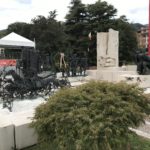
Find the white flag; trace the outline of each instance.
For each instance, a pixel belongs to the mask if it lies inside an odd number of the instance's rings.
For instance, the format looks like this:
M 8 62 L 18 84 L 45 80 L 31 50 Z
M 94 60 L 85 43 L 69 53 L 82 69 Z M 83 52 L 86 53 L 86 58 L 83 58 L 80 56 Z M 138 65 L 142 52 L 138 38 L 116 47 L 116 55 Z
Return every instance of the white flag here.
M 92 38 L 91 31 L 88 35 L 88 36 L 91 41 Z

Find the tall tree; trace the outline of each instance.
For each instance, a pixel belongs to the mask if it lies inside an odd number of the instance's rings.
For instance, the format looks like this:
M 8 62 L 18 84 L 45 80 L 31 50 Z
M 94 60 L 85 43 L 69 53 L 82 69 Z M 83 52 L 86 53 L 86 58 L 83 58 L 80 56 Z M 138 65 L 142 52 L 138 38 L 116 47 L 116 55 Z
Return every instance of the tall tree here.
M 36 40 L 37 44 L 37 48 L 41 51 L 49 53 L 51 53 L 59 51 L 63 46 L 65 37 L 64 30 L 62 23 L 57 21 L 55 18 L 56 16 L 56 11 L 54 10 L 49 12 L 49 16 L 46 18 L 43 16 L 37 16 L 36 18 L 32 19 L 32 29 L 31 34 Z
M 89 61 L 90 65 L 96 65 L 96 57 L 97 53 L 96 48 L 96 36 L 97 32 L 107 32 L 108 30 L 112 25 L 113 19 L 114 21 L 114 15 L 115 17 L 117 10 L 113 7 L 115 6 L 109 5 L 107 2 L 99 0 L 93 4 L 88 5 L 87 8 L 87 14 L 86 18 L 88 23 L 88 30 L 91 34 L 92 38 L 89 43 L 89 59 L 90 57 Z
M 16 22 L 11 24 L 10 24 L 7 29 L 7 34 L 13 32 L 14 32 L 27 38 L 31 38 L 30 35 L 31 28 L 31 24 L 30 24 L 23 22 Z M 33 40 L 32 38 L 31 40 Z
M 133 52 L 136 48 L 136 39 L 135 32 L 131 25 L 125 17 L 120 17 L 119 19 L 115 19 L 115 14 L 116 16 L 117 11 L 113 6 L 104 1 L 99 0 L 93 4 L 88 5 L 84 5 L 80 0 L 71 0 L 68 13 L 66 16 L 66 22 L 64 23 L 56 20 L 56 14 L 57 16 L 56 10 L 50 11 L 48 17 L 38 16 L 33 19 L 30 24 L 19 22 L 13 23 L 8 26 L 7 33 L 9 33 L 13 31 L 32 40 L 35 38 L 36 42 L 37 50 L 38 48 L 41 52 L 48 53 L 56 53 L 59 51 L 81 52 L 85 52 L 88 53 L 89 59 L 89 65 L 96 65 L 96 32 L 107 32 L 109 28 L 112 28 L 119 31 L 119 38 L 120 46 L 119 44 L 120 61 L 131 61 Z M 89 41 L 88 35 L 92 35 L 91 36 Z
M 137 43 L 136 30 L 133 25 L 134 24 L 130 24 L 127 19 L 126 16 L 120 16 L 120 18 L 116 19 L 115 23 L 114 28 L 119 31 L 119 59 L 120 63 L 127 62 L 125 63 L 133 62 L 135 57 L 135 52 L 137 48 Z
M 86 9 L 84 4 L 82 4 L 81 0 L 71 0 L 71 6 L 69 8 L 69 12 L 66 16 L 65 32 L 67 33 L 68 37 L 68 42 L 70 46 L 71 50 L 72 51 L 76 52 L 87 51 L 88 47 L 88 36 L 87 38 L 88 33 L 86 29 L 87 25 L 86 16 Z
M 64 49 L 65 41 L 64 27 L 63 23 L 56 20 L 56 10 L 52 11 L 50 11 L 48 17 L 43 17 L 45 16 L 40 15 L 32 19 L 30 24 L 29 24 L 22 22 L 16 22 L 9 25 L 7 29 L 7 33 L 14 32 L 18 33 L 19 34 L 32 40 L 36 39 L 36 47 L 40 52 L 47 53 L 55 53 L 60 50 Z
M 82 4 L 81 0 L 72 0 L 69 12 L 66 17 L 66 32 L 69 36 L 67 37 L 69 38 L 68 40 L 71 46 L 71 48 L 77 52 L 77 51 L 82 52 L 80 51 L 87 52 L 89 56 L 89 64 L 92 65 L 96 65 L 96 33 L 102 31 L 104 31 L 103 32 L 108 30 L 111 24 L 111 20 L 115 15 L 117 11 L 112 5 L 108 5 L 108 3 L 106 2 L 102 2 L 99 0 L 94 4 L 89 4 L 91 5 L 86 6 L 83 4 Z M 93 36 L 92 37 L 89 41 L 88 36 L 89 34 Z
M 117 11 L 114 7 L 114 6 L 109 4 L 105 1 L 98 0 L 98 1 L 93 4 L 88 5 L 87 8 L 88 13 L 87 14 L 87 18 L 90 25 L 91 30 L 99 32 L 103 32 L 108 31 L 108 27 L 109 28 L 112 21 L 113 19 L 114 21 L 114 16 L 116 16 Z
M 5 28 L 4 30 L 0 30 L 0 38 L 4 37 L 7 33 L 7 30 Z

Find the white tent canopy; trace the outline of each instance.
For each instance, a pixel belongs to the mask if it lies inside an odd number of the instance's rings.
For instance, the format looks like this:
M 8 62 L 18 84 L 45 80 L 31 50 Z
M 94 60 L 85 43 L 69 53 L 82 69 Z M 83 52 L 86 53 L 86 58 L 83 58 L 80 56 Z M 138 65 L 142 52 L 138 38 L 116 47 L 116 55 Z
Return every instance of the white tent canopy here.
M 17 34 L 13 32 L 4 37 L 0 39 L 0 47 L 35 47 L 35 42 L 32 41 L 28 39 Z

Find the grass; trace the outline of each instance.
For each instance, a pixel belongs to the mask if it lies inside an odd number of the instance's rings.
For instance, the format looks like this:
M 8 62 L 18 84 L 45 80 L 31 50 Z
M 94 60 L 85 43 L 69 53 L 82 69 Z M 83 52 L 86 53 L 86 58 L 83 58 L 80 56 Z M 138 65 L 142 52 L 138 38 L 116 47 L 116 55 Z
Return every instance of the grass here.
M 148 139 L 146 139 L 142 137 L 140 137 L 136 135 L 131 135 L 129 139 L 130 145 L 128 149 L 126 150 L 150 150 L 150 140 Z M 38 145 L 28 148 L 22 150 L 59 150 L 57 149 L 56 149 L 54 145 L 46 144 L 38 144 Z M 123 147 L 122 149 L 118 149 L 121 150 L 125 150 Z M 117 150 L 116 148 L 115 150 Z
M 28 148 L 22 150 L 55 150 L 55 146 L 48 144 L 50 145 L 46 144 L 38 144 L 38 145 Z
M 150 150 L 150 139 L 148 139 L 134 135 L 131 135 L 129 141 L 130 139 L 131 146 L 131 150 Z

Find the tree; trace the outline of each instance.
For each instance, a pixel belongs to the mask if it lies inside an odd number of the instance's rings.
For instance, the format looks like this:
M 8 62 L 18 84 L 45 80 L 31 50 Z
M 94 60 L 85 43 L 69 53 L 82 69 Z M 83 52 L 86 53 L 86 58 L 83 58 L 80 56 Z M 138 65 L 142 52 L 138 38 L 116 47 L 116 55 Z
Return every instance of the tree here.
M 111 24 L 112 20 L 114 20 L 114 16 L 116 16 L 117 10 L 114 8 L 115 7 L 109 4 L 105 1 L 98 0 L 95 4 L 91 4 L 87 6 L 87 13 L 88 11 L 87 15 L 88 21 L 90 25 L 91 28 L 89 29 L 92 31 L 100 32 L 104 32 L 108 31 L 109 28 Z
M 7 29 L 6 30 L 6 34 L 8 34 L 12 32 L 14 32 L 18 34 L 31 40 L 35 40 L 30 36 L 31 28 L 31 24 L 30 24 L 23 22 L 17 22 L 9 24 Z M 5 52 L 5 56 L 7 57 L 11 57 L 10 56 L 14 58 L 15 59 L 20 59 L 21 55 L 20 51 L 21 52 L 18 48 L 14 49 L 8 48 Z
M 108 30 L 110 26 L 111 22 L 111 19 L 115 16 L 116 12 L 116 10 L 112 5 L 108 5 L 108 3 L 106 2 L 97 1 L 95 4 L 93 4 L 86 6 L 83 4 L 82 4 L 80 0 L 72 0 L 71 2 L 71 6 L 68 14 L 66 17 L 66 32 L 69 36 L 69 40 L 70 44 L 75 51 L 83 51 L 88 53 L 89 57 L 89 61 L 90 65 L 96 65 L 96 33 L 99 32 L 104 32 Z M 92 34 L 92 40 L 89 40 L 88 38 L 88 34 Z
M 146 27 L 148 25 L 144 25 L 139 23 L 131 23 L 134 27 L 137 32 L 143 27 Z
M 55 11 L 50 11 L 49 15 L 46 19 L 44 16 L 37 16 L 36 18 L 32 19 L 32 29 L 31 34 L 36 40 L 37 44 L 37 48 L 42 52 L 51 53 L 55 52 L 56 54 L 59 50 L 60 52 L 64 46 L 65 37 L 63 25 L 61 22 L 59 22 L 55 19 L 56 15 L 56 11 L 54 10 Z
M 89 57 L 88 63 L 91 65 L 96 65 L 96 58 L 97 53 L 96 48 L 96 36 L 97 32 L 108 32 L 109 27 L 119 31 L 119 58 L 120 62 L 124 61 L 129 62 L 133 61 L 134 56 L 134 51 L 136 50 L 137 46 L 136 36 L 134 28 L 132 26 L 124 16 L 122 16 L 118 19 L 114 18 L 116 16 L 117 10 L 111 5 L 104 1 L 99 0 L 93 4 L 88 5 L 86 6 L 82 4 L 80 0 L 72 0 L 71 2 L 71 6 L 68 14 L 66 17 L 66 30 L 65 30 L 68 36 L 68 41 L 72 47 L 71 48 L 77 52 L 78 51 L 84 51 L 88 53 Z M 89 32 L 92 36 L 91 40 L 88 39 L 88 36 Z
M 97 32 L 108 32 L 109 27 L 119 31 L 119 57 L 121 61 L 131 62 L 133 57 L 134 52 L 137 48 L 137 44 L 136 39 L 135 30 L 125 17 L 121 16 L 119 19 L 113 18 L 116 16 L 117 10 L 111 5 L 104 1 L 99 0 L 93 4 L 88 5 L 84 5 L 80 0 L 71 0 L 68 14 L 66 16 L 66 22 L 60 22 L 56 20 L 57 13 L 56 10 L 50 11 L 47 17 L 40 15 L 32 19 L 30 24 L 19 22 L 13 23 L 8 26 L 7 33 L 15 32 L 32 40 L 36 39 L 36 47 L 40 52 L 45 53 L 51 53 L 55 54 L 60 51 L 70 54 L 73 52 L 78 53 L 83 53 L 88 55 L 88 64 L 92 66 L 96 64 L 96 60 L 97 56 L 96 52 L 96 36 Z M 88 35 L 92 35 L 91 39 L 88 38 Z
M 7 33 L 6 30 L 7 29 L 3 30 L 0 30 L 0 38 L 3 38 L 6 34 Z
M 92 65 L 96 65 L 97 60 L 96 62 L 97 56 L 96 58 L 97 53 L 96 46 L 96 36 L 97 32 L 108 32 L 108 29 L 111 28 L 112 23 L 114 19 L 115 14 L 116 16 L 117 10 L 113 7 L 115 6 L 109 5 L 107 2 L 99 0 L 93 4 L 88 5 L 87 8 L 87 12 L 88 30 L 91 34 L 92 32 L 92 39 L 89 43 L 89 53 L 90 59 L 89 63 Z
M 71 89 L 64 89 L 59 91 L 48 100 L 47 103 L 41 105 L 37 108 L 32 125 L 37 132 L 41 141 L 51 144 L 51 143 L 56 145 L 55 149 L 82 150 L 82 149 L 91 150 L 123 150 L 128 144 L 128 136 L 132 133 L 128 127 L 137 127 L 143 122 L 145 117 L 150 114 L 150 103 L 149 98 L 144 95 L 142 89 L 135 85 L 131 85 L 124 83 L 112 83 L 96 81 L 92 81 L 88 83 L 77 88 Z
M 70 48 L 70 51 L 73 51 L 77 53 L 80 52 L 86 52 L 88 49 L 88 33 L 86 29 L 87 24 L 86 17 L 86 9 L 84 4 L 82 4 L 81 0 L 72 0 L 71 2 L 71 6 L 68 8 L 70 9 L 68 14 L 66 16 L 65 31 L 68 36 L 67 40 L 69 44 Z
M 59 51 L 63 51 L 65 48 L 65 39 L 66 39 L 64 31 L 64 26 L 62 22 L 59 22 L 55 19 L 57 14 L 56 15 L 56 10 L 52 11 L 50 11 L 48 17 L 45 17 L 40 15 L 32 19 L 30 24 L 19 22 L 13 23 L 8 26 L 7 33 L 14 32 L 15 32 L 23 36 L 32 40 L 36 39 L 35 40 L 36 42 L 36 47 L 40 52 L 45 53 L 56 53 Z
M 128 22 L 127 18 L 125 16 L 121 16 L 121 17 L 115 20 L 115 23 L 114 28 L 119 31 L 119 59 L 120 63 L 125 62 L 129 63 L 130 62 L 134 62 L 135 54 L 136 49 L 137 51 L 137 42 L 136 31 L 133 25 L 129 23 Z
M 14 32 L 18 34 L 23 36 L 32 40 L 35 40 L 30 37 L 31 28 L 31 24 L 26 23 L 22 22 L 16 22 L 11 24 L 10 24 L 7 29 L 7 34 L 12 33 L 10 32 Z

